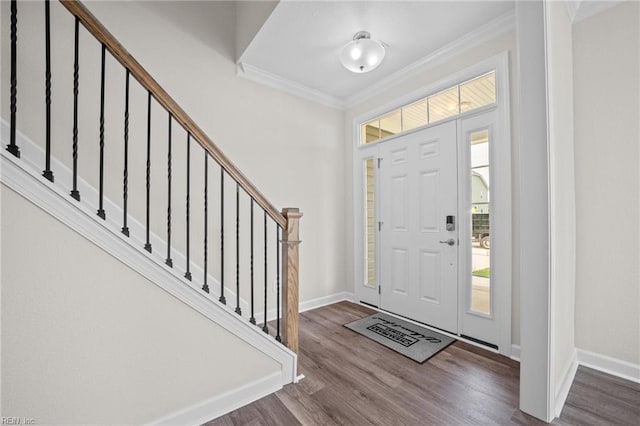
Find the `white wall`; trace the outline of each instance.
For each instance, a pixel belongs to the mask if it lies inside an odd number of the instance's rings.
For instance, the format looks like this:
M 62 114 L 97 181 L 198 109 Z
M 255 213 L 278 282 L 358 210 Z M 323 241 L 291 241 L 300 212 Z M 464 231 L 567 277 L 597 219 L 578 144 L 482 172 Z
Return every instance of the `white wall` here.
M 2 186 L 2 319 L 2 416 L 33 417 L 38 424 L 135 424 L 146 423 L 279 371 L 278 364 L 169 295 L 8 188 Z
M 343 116 L 341 112 L 238 78 L 235 73 L 236 31 L 236 6 L 234 2 L 181 2 L 87 2 L 87 6 L 177 101 L 276 207 L 299 207 L 304 214 L 301 224 L 300 300 L 304 301 L 346 290 L 345 280 L 344 215 Z M 44 145 L 44 61 L 43 10 L 40 2 L 19 2 L 18 127 L 39 144 Z M 73 46 L 73 18 L 58 2 L 52 2 L 53 40 L 53 154 L 70 166 L 71 152 Z M 81 29 L 79 174 L 97 188 L 99 70 L 100 48 L 85 31 Z M 107 54 L 105 157 L 105 195 L 121 206 L 123 147 L 124 70 Z M 132 81 L 131 88 L 129 212 L 143 223 L 145 213 L 146 93 Z M 166 212 L 167 114 L 154 104 L 152 114 L 152 147 L 151 230 L 159 236 L 166 235 Z M 172 242 L 175 249 L 185 254 L 185 133 L 173 123 L 173 155 Z M 196 264 L 203 264 L 203 154 L 192 142 L 191 221 L 191 257 Z M 209 203 L 209 273 L 219 279 L 219 168 L 210 164 Z M 225 282 L 228 288 L 235 288 L 235 186 L 226 178 L 225 196 Z M 241 196 L 241 295 L 249 300 L 248 198 Z M 2 118 L 9 119 L 8 96 L 9 63 L 8 39 L 2 39 Z M 276 297 L 271 285 L 275 277 L 275 263 L 270 263 L 268 277 L 270 307 Z M 275 257 L 275 229 L 269 224 L 269 258 Z M 8 27 L 8 2 L 3 2 L 3 28 Z M 262 214 L 256 209 L 256 232 L 262 232 Z M 256 282 L 263 283 L 262 269 L 256 267 Z M 261 290 L 256 296 L 256 304 L 262 305 Z M 202 283 L 202 276 L 194 276 L 194 281 Z M 153 253 L 164 259 L 166 253 Z
M 555 398 L 556 414 L 560 411 L 572 380 L 576 365 L 574 332 L 575 328 L 574 314 L 575 296 L 575 223 L 576 217 L 575 202 L 573 100 L 572 24 L 565 2 L 545 2 L 545 8 L 547 71 L 549 150 L 550 210 L 551 278 L 551 320 L 552 394 Z
M 575 340 L 578 348 L 638 365 L 640 361 L 640 252 L 639 248 L 640 234 L 639 222 L 640 212 L 639 152 L 640 140 L 640 2 L 629 1 L 574 25 L 573 37 L 575 133 L 576 215 L 577 255 L 576 272 Z
M 235 3 L 236 11 L 236 61 L 240 61 L 242 55 L 268 18 L 278 4 L 278 1 L 241 1 Z
M 346 175 L 353 176 L 353 149 L 355 142 L 353 138 L 353 120 L 357 117 L 396 100 L 414 91 L 428 86 L 453 74 L 500 53 L 509 51 L 510 70 L 511 112 L 512 176 L 512 206 L 513 220 L 512 225 L 514 230 L 519 227 L 518 162 L 518 118 L 516 109 L 517 103 L 517 75 L 515 68 L 517 57 L 515 32 L 511 32 L 499 36 L 475 48 L 469 50 L 414 77 L 395 86 L 381 94 L 371 98 L 364 102 L 347 110 L 345 114 L 345 145 L 344 152 Z M 520 343 L 519 316 L 519 261 L 518 247 L 520 246 L 518 234 L 513 232 L 512 279 L 513 284 L 512 301 L 512 341 L 515 345 Z M 350 185 L 345 195 L 345 203 L 348 207 L 349 215 L 346 219 L 348 223 L 348 242 L 349 251 L 347 255 L 350 262 L 347 269 L 351 289 L 353 285 L 354 268 L 353 261 L 353 245 L 352 236 L 354 231 L 353 216 L 353 189 Z

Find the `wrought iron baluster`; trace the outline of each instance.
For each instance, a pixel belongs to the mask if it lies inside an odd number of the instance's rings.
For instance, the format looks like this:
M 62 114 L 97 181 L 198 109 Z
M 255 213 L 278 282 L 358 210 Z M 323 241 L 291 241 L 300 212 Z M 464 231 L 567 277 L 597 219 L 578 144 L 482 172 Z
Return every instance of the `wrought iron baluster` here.
M 224 170 L 221 166 L 221 193 L 220 197 L 221 203 L 220 202 L 221 228 L 220 234 L 221 240 L 221 275 L 220 286 L 221 288 L 219 301 L 224 304 L 226 304 L 226 299 L 224 295 Z
M 100 107 L 99 132 L 99 207 L 97 213 L 98 216 L 104 220 L 106 216 L 103 206 L 104 188 L 104 110 L 105 78 L 105 56 L 106 48 L 104 44 L 102 44 L 101 57 L 101 84 Z
M 169 267 L 173 267 L 173 262 L 171 258 L 171 193 L 172 171 L 172 116 L 169 112 L 168 123 L 168 153 L 167 176 L 168 185 L 167 192 L 167 197 L 168 201 L 167 208 L 167 257 L 165 262 Z
M 251 292 L 250 296 L 251 312 L 250 323 L 255 325 L 256 323 L 254 312 L 254 202 L 251 198 L 250 213 L 250 288 L 251 286 L 250 292 Z
M 151 98 L 152 96 L 150 90 L 148 93 L 148 105 L 147 128 L 147 149 L 146 172 L 146 242 L 144 248 L 150 253 L 152 253 L 152 246 L 150 242 L 150 191 L 151 157 L 150 159 L 151 151 Z
M 187 133 L 187 160 L 186 193 L 186 271 L 184 277 L 190 281 L 192 280 L 192 276 L 190 270 L 190 133 Z
M 280 333 L 280 227 L 276 223 L 276 339 L 279 343 L 282 341 Z
M 127 225 L 127 216 L 128 194 L 128 155 L 129 123 L 129 90 L 130 72 L 127 68 L 126 72 L 125 85 L 125 99 L 124 122 L 124 160 L 123 183 L 123 222 L 122 233 L 128 237 L 130 235 L 128 226 Z
M 16 125 L 17 103 L 17 0 L 11 0 L 11 23 L 10 27 L 11 49 L 11 63 L 10 86 L 10 142 L 6 149 L 15 156 L 20 158 L 20 152 L 19 148 L 16 144 Z
M 267 235 L 267 214 L 264 210 L 264 316 L 263 331 L 269 335 L 269 331 L 267 323 L 267 291 L 268 287 L 267 283 L 268 279 L 268 270 L 267 266 L 268 264 L 267 241 L 268 240 Z
M 51 167 L 51 70 L 50 39 L 50 0 L 45 0 L 45 134 L 45 168 L 42 175 L 51 182 L 54 182 L 54 176 Z
M 208 293 L 209 293 L 209 287 L 207 283 L 208 277 L 208 152 L 204 150 L 205 159 L 204 164 L 204 283 L 201 289 Z
M 79 83 L 79 18 L 75 17 L 74 38 L 74 64 L 73 87 L 74 100 L 73 103 L 73 142 L 72 146 L 73 166 L 73 187 L 70 193 L 71 197 L 80 202 L 81 197 L 77 187 L 78 155 L 78 105 Z
M 240 204 L 239 197 L 239 184 L 240 183 L 236 182 L 236 304 L 235 313 L 241 316 L 242 312 L 240 306 L 240 280 L 239 253 L 240 249 L 239 238 L 239 228 L 240 224 L 239 213 Z

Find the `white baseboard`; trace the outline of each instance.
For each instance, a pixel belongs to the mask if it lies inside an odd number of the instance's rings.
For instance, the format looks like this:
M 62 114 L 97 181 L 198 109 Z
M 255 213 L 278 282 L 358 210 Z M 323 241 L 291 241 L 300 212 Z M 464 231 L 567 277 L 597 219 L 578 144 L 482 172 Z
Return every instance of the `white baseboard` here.
M 578 367 L 577 356 L 577 352 L 575 349 L 569 358 L 563 370 L 561 384 L 556 388 L 555 401 L 555 416 L 559 417 L 564 406 L 575 377 Z
M 576 351 L 576 365 L 588 367 L 611 375 L 617 377 L 637 383 L 640 383 L 640 365 L 621 360 L 604 355 L 577 348 Z M 511 359 L 520 362 L 520 346 L 514 344 L 512 347 Z
M 273 393 L 282 388 L 281 376 L 280 372 L 275 372 L 267 376 L 207 400 L 170 414 L 162 418 L 149 423 L 153 425 L 199 425 L 221 416 Z
M 300 303 L 299 312 L 303 312 L 318 308 L 336 303 L 343 301 L 354 301 L 354 294 L 350 292 L 340 292 L 334 294 L 310 300 Z
M 513 344 L 512 343 L 511 354 L 510 358 L 513 360 L 520 362 L 520 353 L 521 349 L 519 345 Z
M 594 369 L 611 375 L 637 383 L 640 383 L 640 365 L 631 363 L 607 356 L 581 349 L 577 349 L 577 360 L 580 365 Z
M 300 302 L 299 305 L 299 311 L 300 313 L 325 306 L 344 301 L 349 301 L 353 302 L 355 297 L 353 293 L 349 292 L 341 292 Z M 274 321 L 277 317 L 277 312 L 275 308 L 267 310 L 267 321 Z M 260 311 L 255 314 L 255 317 L 260 324 L 263 320 L 264 316 L 264 311 Z

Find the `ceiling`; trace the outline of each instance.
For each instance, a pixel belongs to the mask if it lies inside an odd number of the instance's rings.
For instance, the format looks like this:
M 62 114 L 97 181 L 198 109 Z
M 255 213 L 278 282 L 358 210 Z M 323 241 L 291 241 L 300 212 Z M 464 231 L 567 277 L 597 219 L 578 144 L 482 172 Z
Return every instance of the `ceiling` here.
M 513 21 L 514 2 L 510 1 L 357 1 L 350 2 L 333 1 L 280 1 L 242 55 L 239 61 L 240 73 L 271 85 L 308 95 L 333 106 L 340 106 L 379 83 L 412 68 L 458 40 L 466 38 L 470 41 L 475 33 L 480 33 L 488 27 L 504 24 L 505 20 Z M 360 30 L 369 31 L 374 38 L 388 45 L 385 59 L 377 69 L 365 74 L 354 74 L 342 67 L 337 56 L 341 49 Z

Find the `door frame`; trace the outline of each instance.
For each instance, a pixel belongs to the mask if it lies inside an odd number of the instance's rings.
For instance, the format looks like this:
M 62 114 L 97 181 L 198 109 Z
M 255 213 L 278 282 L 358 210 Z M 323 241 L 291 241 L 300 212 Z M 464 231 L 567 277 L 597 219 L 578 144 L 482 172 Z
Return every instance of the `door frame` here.
M 501 141 L 492 152 L 491 163 L 495 170 L 496 182 L 502 182 L 491 192 L 496 201 L 491 207 L 500 218 L 492 232 L 496 233 L 496 245 L 501 247 L 498 253 L 492 255 L 496 258 L 496 278 L 500 291 L 496 294 L 495 306 L 496 317 L 500 318 L 498 346 L 501 354 L 508 356 L 512 355 L 511 336 L 512 314 L 512 226 L 511 193 L 512 182 L 511 167 L 511 150 L 509 60 L 509 52 L 505 51 L 451 75 L 430 85 L 411 92 L 393 101 L 354 118 L 352 123 L 353 217 L 353 261 L 354 267 L 353 272 L 355 300 L 379 307 L 379 297 L 378 286 L 367 286 L 365 281 L 364 218 L 362 214 L 364 207 L 362 161 L 367 158 L 377 158 L 380 143 L 392 143 L 395 138 L 452 120 L 458 120 L 458 127 L 465 118 L 482 114 L 493 109 L 497 113 L 496 131 L 496 139 Z M 492 70 L 496 71 L 496 104 L 469 112 L 372 143 L 360 146 L 360 124 L 385 113 Z M 459 332 L 461 329 L 464 297 L 458 296 Z M 376 261 L 376 278 L 380 278 L 380 262 Z M 376 255 L 379 260 L 380 245 L 376 243 Z M 458 283 L 460 296 L 462 282 L 459 278 Z M 376 198 L 380 191 L 376 188 Z M 379 208 L 376 202 L 376 215 Z

